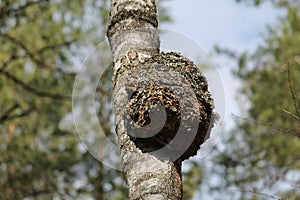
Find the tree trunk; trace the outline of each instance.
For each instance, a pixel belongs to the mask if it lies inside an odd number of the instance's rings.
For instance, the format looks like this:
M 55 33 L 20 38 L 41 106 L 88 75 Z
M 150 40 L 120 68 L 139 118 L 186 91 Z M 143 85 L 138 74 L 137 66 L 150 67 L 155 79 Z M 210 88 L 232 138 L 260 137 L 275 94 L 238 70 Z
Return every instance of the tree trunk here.
M 183 160 L 195 155 L 210 131 L 212 118 L 213 101 L 207 89 L 206 79 L 192 62 L 176 53 L 159 53 L 159 39 L 155 0 L 111 0 L 110 22 L 107 33 L 114 58 L 113 93 L 113 111 L 115 116 L 116 130 L 124 173 L 129 191 L 129 200 L 148 199 L 157 200 L 161 199 L 182 200 L 181 164 Z

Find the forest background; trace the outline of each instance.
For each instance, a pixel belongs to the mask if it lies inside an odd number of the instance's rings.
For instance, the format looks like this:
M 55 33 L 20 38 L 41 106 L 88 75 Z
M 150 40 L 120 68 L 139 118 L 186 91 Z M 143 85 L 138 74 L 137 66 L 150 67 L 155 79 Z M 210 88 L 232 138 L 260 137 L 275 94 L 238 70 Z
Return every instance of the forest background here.
M 221 122 L 225 125 L 214 149 L 203 159 L 195 158 L 184 163 L 184 199 L 215 199 L 263 199 L 267 198 L 280 199 L 297 199 L 300 194 L 300 161 L 299 157 L 300 113 L 299 109 L 300 101 L 300 8 L 298 0 L 283 0 L 263 1 L 241 0 L 237 2 L 228 0 L 221 3 L 214 1 L 197 1 L 161 0 L 159 4 L 159 15 L 162 27 L 178 31 L 196 41 L 206 49 L 217 66 L 223 81 L 225 114 Z M 108 20 L 109 2 L 105 0 L 72 1 L 24 0 L 1 0 L 0 5 L 0 160 L 0 199 L 126 199 L 126 191 L 121 172 L 110 168 L 95 159 L 79 140 L 72 118 L 72 91 L 79 63 L 83 62 L 90 51 L 105 39 L 105 33 Z M 99 122 L 104 128 L 108 138 L 114 139 L 110 108 L 110 80 L 111 72 L 107 70 L 96 91 L 96 99 L 100 105 L 97 109 L 99 116 Z M 194 18 L 200 19 L 195 24 Z M 92 127 L 84 127 L 88 131 Z M 81 110 L 87 109 L 82 105 Z

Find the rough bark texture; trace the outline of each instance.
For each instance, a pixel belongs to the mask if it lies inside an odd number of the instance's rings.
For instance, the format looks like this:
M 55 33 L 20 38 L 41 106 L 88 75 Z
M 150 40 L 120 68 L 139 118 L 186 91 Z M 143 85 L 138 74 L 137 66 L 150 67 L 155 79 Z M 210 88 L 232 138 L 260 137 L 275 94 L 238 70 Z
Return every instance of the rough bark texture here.
M 157 28 L 158 24 L 156 12 L 155 0 L 111 0 L 110 22 L 107 33 L 115 61 L 121 57 L 122 55 L 126 55 L 130 50 L 137 50 L 145 52 L 147 54 L 159 51 L 159 36 Z
M 181 162 L 194 155 L 208 136 L 213 123 L 213 101 L 209 92 L 205 77 L 191 61 L 176 53 L 159 53 L 159 37 L 157 29 L 157 21 L 155 0 L 111 0 L 111 7 L 110 22 L 107 33 L 114 57 L 113 98 L 116 129 L 120 149 L 123 168 L 129 191 L 129 199 L 133 200 L 142 199 L 151 199 L 156 200 L 163 199 L 178 200 L 182 198 Z

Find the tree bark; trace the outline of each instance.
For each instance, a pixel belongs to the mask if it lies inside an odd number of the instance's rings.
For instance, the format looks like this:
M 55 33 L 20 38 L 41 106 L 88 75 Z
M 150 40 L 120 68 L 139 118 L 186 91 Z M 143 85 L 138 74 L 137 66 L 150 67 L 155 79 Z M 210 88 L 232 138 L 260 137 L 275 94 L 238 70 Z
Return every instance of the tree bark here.
M 159 39 L 155 0 L 111 0 L 110 22 L 107 33 L 114 59 L 113 92 L 113 109 L 123 169 L 129 192 L 129 200 L 143 199 L 152 200 L 166 199 L 175 200 L 182 200 L 182 189 L 181 166 L 182 160 L 186 159 L 195 154 L 209 134 L 213 119 L 213 101 L 207 89 L 206 79 L 192 62 L 176 53 L 159 53 Z

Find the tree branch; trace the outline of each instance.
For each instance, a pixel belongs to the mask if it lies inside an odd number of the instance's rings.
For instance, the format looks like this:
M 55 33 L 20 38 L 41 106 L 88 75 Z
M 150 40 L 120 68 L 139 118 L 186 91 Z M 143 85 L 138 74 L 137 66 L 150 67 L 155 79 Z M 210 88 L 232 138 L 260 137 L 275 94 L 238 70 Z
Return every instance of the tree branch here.
M 25 51 L 26 55 L 27 55 L 35 62 L 39 65 L 46 67 L 51 69 L 52 67 L 48 65 L 42 61 L 34 57 L 36 56 L 28 49 L 26 45 L 16 38 L 13 37 L 8 34 L 0 34 L 0 38 L 1 37 L 5 38 L 10 41 L 16 45 L 20 47 Z
M 294 189 L 300 190 L 300 185 L 295 184 L 291 184 L 291 187 L 296 188 Z
M 277 126 L 270 122 L 260 122 L 253 120 L 252 120 L 238 116 L 234 114 L 231 114 L 234 116 L 239 119 L 243 119 L 242 120 L 250 122 L 256 125 L 260 125 L 271 128 L 279 132 L 295 136 L 299 138 L 300 138 L 300 131 L 299 133 L 295 130 L 290 130 L 281 128 Z
M 24 89 L 38 96 L 43 97 L 51 98 L 56 99 L 71 99 L 71 97 L 69 96 L 57 94 L 47 93 L 49 92 L 40 91 L 36 89 L 25 83 L 10 73 L 2 69 L 0 69 L 0 73 L 4 74 L 6 77 L 7 78 L 11 80 L 15 83 L 22 87 Z
M 62 69 L 48 65 L 48 64 L 37 58 L 36 57 L 37 54 L 40 54 L 49 49 L 58 48 L 63 46 L 67 46 L 76 40 L 66 41 L 64 41 L 64 42 L 52 45 L 50 45 L 34 51 L 30 51 L 28 47 L 26 45 L 16 38 L 13 37 L 8 34 L 0 34 L 0 38 L 1 37 L 5 38 L 13 43 L 18 46 L 22 48 L 25 52 L 27 56 L 39 66 L 45 67 L 46 68 L 50 70 L 54 70 L 55 69 L 62 73 L 63 74 L 67 74 Z
M 18 58 L 15 54 L 14 54 L 10 56 L 7 60 L 2 63 L 4 64 L 2 64 L 0 69 L 4 70 L 9 64 L 11 62 Z
M 283 111 L 294 118 L 298 120 L 300 120 L 300 116 L 295 115 L 295 114 L 284 109 L 283 110 Z
M 252 193 L 259 196 L 265 196 L 263 197 L 270 199 L 268 198 L 272 199 L 277 200 L 283 200 L 281 199 L 283 198 L 279 197 L 265 193 L 256 191 L 257 190 L 244 190 L 236 189 L 234 190 L 229 190 L 231 191 L 244 192 L 248 193 Z
M 33 112 L 34 110 L 35 112 L 35 108 L 33 107 L 30 108 L 25 110 L 24 110 L 21 112 L 17 114 L 11 115 L 4 115 L 0 117 L 0 123 L 3 123 L 5 121 L 12 120 L 17 118 L 21 118 L 27 116 Z
M 31 6 L 39 4 L 45 2 L 49 2 L 49 0 L 39 0 L 37 1 L 27 1 L 26 4 L 20 6 L 16 8 L 14 7 L 9 7 L 9 2 L 8 4 L 4 4 L 1 8 L 0 16 L 0 20 L 3 16 L 7 16 L 12 17 L 14 15 L 18 14 L 22 11 L 26 9 Z
M 50 45 L 34 51 L 31 53 L 35 54 L 39 54 L 44 52 L 45 51 L 50 49 L 51 50 L 67 46 L 71 45 L 72 43 L 76 41 L 74 38 L 73 40 L 61 42 L 61 43 Z
M 290 66 L 289 62 L 287 63 L 288 69 L 288 77 L 290 90 L 293 100 L 295 109 L 297 113 L 297 115 L 300 119 L 300 112 L 297 101 L 297 97 L 295 92 L 293 88 L 291 77 Z
M 16 103 L 13 105 L 8 109 L 4 112 L 0 118 L 0 123 L 4 121 L 8 118 L 9 118 L 10 114 L 19 107 L 19 104 Z

